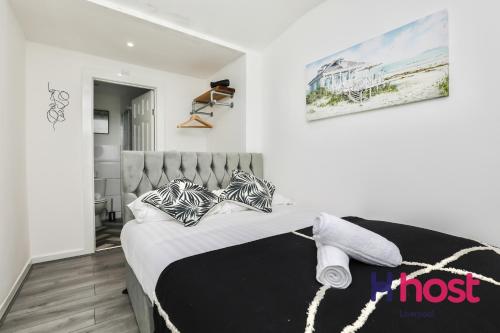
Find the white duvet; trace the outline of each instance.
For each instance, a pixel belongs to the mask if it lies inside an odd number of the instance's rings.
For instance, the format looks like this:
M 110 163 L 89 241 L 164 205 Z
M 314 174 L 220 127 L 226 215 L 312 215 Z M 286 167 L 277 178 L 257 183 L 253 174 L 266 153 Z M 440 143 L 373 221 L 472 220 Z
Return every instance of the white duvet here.
M 197 225 L 192 227 L 185 227 L 179 223 L 172 221 L 165 221 L 142 223 L 131 221 L 125 224 L 121 234 L 122 246 L 126 259 L 149 298 L 153 300 L 157 281 L 164 268 L 175 261 L 191 256 L 268 237 L 311 226 L 316 215 L 313 211 L 301 209 L 295 206 L 273 207 L 273 213 L 264 213 L 248 210 L 227 214 L 220 214 L 207 217 Z

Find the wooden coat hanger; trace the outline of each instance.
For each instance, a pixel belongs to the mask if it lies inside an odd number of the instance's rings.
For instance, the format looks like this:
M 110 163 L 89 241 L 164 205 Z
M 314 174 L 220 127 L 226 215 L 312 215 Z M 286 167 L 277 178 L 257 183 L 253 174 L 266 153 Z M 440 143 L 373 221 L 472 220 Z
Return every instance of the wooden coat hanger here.
M 199 116 L 195 114 L 193 115 L 191 115 L 189 119 L 186 121 L 177 125 L 177 128 L 213 128 L 213 125 L 208 122 L 204 120 Z M 188 125 L 193 121 L 195 121 L 201 124 L 202 125 Z

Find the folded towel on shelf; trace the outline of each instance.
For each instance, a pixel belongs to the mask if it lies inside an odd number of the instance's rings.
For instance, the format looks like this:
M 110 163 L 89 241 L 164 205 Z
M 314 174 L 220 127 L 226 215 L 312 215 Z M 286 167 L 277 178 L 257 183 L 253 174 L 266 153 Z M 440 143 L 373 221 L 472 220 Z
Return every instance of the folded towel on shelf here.
M 230 85 L 230 81 L 229 79 L 226 79 L 222 80 L 211 82 L 210 83 L 211 88 L 215 88 L 217 86 L 222 86 L 229 87 Z
M 317 250 L 317 258 L 316 277 L 317 281 L 325 285 L 340 289 L 345 289 L 352 283 L 352 277 L 349 268 L 349 258 L 345 252 L 336 247 L 325 245 L 320 245 Z
M 380 235 L 342 219 L 322 212 L 314 221 L 313 228 L 313 236 L 319 249 L 320 245 L 327 245 L 336 247 L 342 250 L 350 257 L 365 263 L 382 266 L 395 267 L 401 265 L 402 259 L 399 249 L 395 244 Z

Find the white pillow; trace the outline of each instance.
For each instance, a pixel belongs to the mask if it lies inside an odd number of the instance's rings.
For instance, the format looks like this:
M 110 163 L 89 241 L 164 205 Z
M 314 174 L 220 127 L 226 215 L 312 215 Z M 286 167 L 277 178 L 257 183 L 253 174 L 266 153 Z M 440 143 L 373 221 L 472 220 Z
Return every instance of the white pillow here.
M 284 196 L 279 193 L 275 192 L 273 196 L 272 206 L 290 205 L 294 205 L 295 203 L 290 199 Z
M 209 215 L 223 214 L 227 214 L 236 212 L 241 211 L 248 210 L 248 208 L 229 201 L 223 201 L 215 206 L 209 213 Z M 218 189 L 220 190 L 213 190 L 212 193 L 218 196 L 225 190 L 222 189 Z
M 151 222 L 166 221 L 170 221 L 174 220 L 174 218 L 158 209 L 154 208 L 153 206 L 146 203 L 142 202 L 142 198 L 154 191 L 150 191 L 145 193 L 135 200 L 128 205 L 134 216 L 136 221 L 139 223 Z
M 236 212 L 240 211 L 249 210 L 249 208 L 234 202 L 230 201 L 224 201 L 216 205 L 209 213 L 209 215 L 223 214 L 227 214 Z M 278 206 L 287 205 L 294 205 L 294 202 L 290 199 L 280 194 L 275 192 L 273 196 L 272 206 L 274 207 Z M 218 196 L 223 192 L 223 188 L 218 190 L 214 190 L 211 192 Z
M 214 206 L 214 207 L 209 213 L 209 215 L 223 214 L 227 214 L 236 212 L 241 211 L 248 210 L 248 208 L 237 204 L 233 202 L 229 201 L 224 201 Z

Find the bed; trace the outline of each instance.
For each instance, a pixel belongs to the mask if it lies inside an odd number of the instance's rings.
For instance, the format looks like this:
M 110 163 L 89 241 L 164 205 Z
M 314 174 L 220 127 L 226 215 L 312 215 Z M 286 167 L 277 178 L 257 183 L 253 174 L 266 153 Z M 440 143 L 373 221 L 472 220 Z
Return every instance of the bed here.
M 318 212 L 295 206 L 273 206 L 273 212 L 268 214 L 247 210 L 236 213 L 206 217 L 199 225 L 187 228 L 177 223 L 154 222 L 139 224 L 127 208 L 122 213 L 126 222 L 121 237 L 127 264 L 127 289 L 141 333 L 186 332 L 374 332 L 498 332 L 500 323 L 495 306 L 500 296 L 500 249 L 487 244 L 401 224 L 366 220 L 356 217 L 344 217 L 349 221 L 378 233 L 397 244 L 403 256 L 404 264 L 396 268 L 379 267 L 351 261 L 352 285 L 347 289 L 341 290 L 324 287 L 315 280 L 316 247 L 311 238 L 311 223 Z M 227 187 L 232 170 L 241 169 L 263 177 L 263 159 L 261 154 L 241 153 L 127 152 L 122 153 L 122 188 L 123 208 L 142 194 L 182 175 L 212 190 Z M 412 274 L 424 283 L 432 278 L 447 281 L 464 277 L 470 271 L 479 283 L 472 292 L 479 302 L 417 302 L 415 292 L 410 288 L 406 303 L 401 303 L 397 280 L 401 272 Z M 370 299 L 373 277 L 379 282 L 388 280 L 393 289 L 374 300 Z M 430 294 L 436 296 L 441 291 L 431 288 Z

